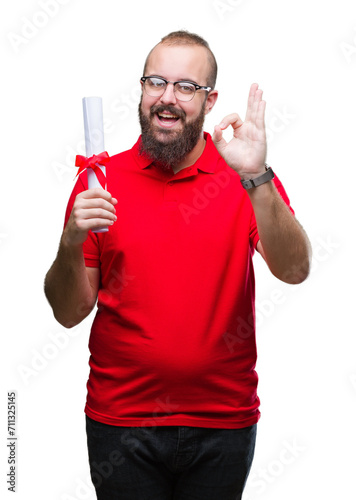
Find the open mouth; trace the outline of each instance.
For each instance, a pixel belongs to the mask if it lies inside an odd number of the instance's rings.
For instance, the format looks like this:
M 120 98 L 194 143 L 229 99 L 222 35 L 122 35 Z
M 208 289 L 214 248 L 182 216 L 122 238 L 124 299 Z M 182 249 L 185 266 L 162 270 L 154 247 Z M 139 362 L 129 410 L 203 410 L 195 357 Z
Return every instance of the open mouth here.
M 157 124 L 162 127 L 166 128 L 170 128 L 175 126 L 181 119 L 181 115 L 173 110 L 161 107 L 161 109 L 152 110 L 152 111 L 155 116 Z
M 156 116 L 160 124 L 161 124 L 165 126 L 172 126 L 179 121 L 180 118 L 178 116 L 168 113 L 156 113 Z

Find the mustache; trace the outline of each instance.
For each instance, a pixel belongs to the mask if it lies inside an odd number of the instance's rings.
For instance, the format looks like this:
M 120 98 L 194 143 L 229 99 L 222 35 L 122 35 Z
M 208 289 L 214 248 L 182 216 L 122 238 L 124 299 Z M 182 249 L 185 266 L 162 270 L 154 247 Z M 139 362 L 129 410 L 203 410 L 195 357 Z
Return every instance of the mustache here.
M 183 120 L 185 120 L 186 114 L 183 110 L 177 109 L 172 106 L 155 105 L 157 106 L 151 106 L 150 113 L 151 117 L 153 117 L 155 113 L 160 113 L 167 112 L 172 114 Z

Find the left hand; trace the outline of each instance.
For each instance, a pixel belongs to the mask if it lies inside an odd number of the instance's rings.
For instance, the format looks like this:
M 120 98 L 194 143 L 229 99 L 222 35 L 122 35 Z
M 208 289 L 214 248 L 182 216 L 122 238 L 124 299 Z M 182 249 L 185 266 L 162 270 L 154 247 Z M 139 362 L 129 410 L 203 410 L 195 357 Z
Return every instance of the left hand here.
M 236 112 L 225 117 L 219 125 L 215 126 L 212 139 L 218 151 L 230 167 L 234 169 L 240 176 L 244 180 L 256 177 L 264 173 L 267 147 L 266 142 L 266 134 L 264 120 L 266 102 L 262 100 L 262 90 L 258 89 L 258 84 L 252 84 L 250 90 L 246 115 L 244 123 Z M 227 143 L 223 137 L 223 132 L 230 124 L 233 129 L 233 138 Z

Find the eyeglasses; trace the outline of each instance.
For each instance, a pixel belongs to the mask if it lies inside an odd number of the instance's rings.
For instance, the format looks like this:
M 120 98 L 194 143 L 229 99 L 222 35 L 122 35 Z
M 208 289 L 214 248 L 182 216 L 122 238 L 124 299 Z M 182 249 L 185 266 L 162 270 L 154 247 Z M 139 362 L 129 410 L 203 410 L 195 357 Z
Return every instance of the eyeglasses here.
M 191 101 L 193 98 L 197 90 L 205 90 L 209 92 L 213 89 L 210 87 L 197 85 L 197 84 L 190 82 L 183 81 L 171 82 L 161 77 L 151 76 L 145 76 L 140 79 L 143 83 L 144 89 L 146 93 L 150 96 L 155 97 L 159 97 L 165 93 L 168 83 L 172 83 L 174 87 L 174 92 L 177 99 L 181 101 Z

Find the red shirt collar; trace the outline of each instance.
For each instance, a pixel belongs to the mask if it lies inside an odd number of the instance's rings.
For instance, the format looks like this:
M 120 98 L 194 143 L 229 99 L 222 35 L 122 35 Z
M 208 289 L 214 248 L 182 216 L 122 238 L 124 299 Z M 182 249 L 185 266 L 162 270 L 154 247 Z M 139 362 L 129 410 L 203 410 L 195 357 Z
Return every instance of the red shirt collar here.
M 220 157 L 216 149 L 211 137 L 209 133 L 204 132 L 204 138 L 206 141 L 205 147 L 203 152 L 196 162 L 190 167 L 195 167 L 198 169 L 207 173 L 214 173 L 219 159 Z M 133 154 L 137 163 L 142 170 L 148 167 L 152 164 L 152 160 L 146 155 L 139 155 L 139 148 L 141 141 L 141 135 L 138 140 L 132 149 Z

